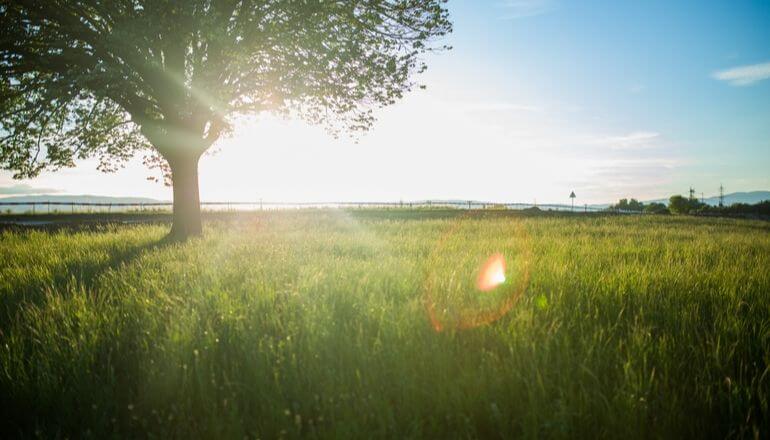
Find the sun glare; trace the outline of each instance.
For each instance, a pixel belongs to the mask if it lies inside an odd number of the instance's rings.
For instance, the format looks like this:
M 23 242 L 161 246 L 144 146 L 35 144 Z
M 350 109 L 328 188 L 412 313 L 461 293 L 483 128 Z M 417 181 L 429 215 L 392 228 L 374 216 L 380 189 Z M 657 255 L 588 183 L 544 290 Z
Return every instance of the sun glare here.
M 477 280 L 477 287 L 480 291 L 485 292 L 490 291 L 505 282 L 505 260 L 502 254 L 496 253 L 487 260 L 481 268 Z

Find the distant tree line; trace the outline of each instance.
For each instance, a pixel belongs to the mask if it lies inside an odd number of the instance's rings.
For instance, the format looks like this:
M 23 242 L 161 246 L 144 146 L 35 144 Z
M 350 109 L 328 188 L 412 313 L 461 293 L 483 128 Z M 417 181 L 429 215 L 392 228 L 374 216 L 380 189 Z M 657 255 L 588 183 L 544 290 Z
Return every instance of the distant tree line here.
M 737 203 L 724 207 L 719 207 L 706 205 L 695 213 L 704 214 L 731 215 L 753 215 L 770 216 L 770 200 L 766 200 L 755 204 Z
M 668 214 L 669 211 L 665 204 L 656 202 L 645 204 L 633 198 L 629 199 L 623 198 L 616 204 L 610 206 L 609 209 L 615 211 L 647 213 L 660 214 Z
M 668 206 L 659 202 L 643 203 L 633 198 L 629 199 L 624 198 L 619 200 L 619 202 L 609 207 L 611 211 L 646 213 L 653 214 L 679 214 L 702 215 L 755 215 L 770 216 L 770 200 L 763 201 L 755 204 L 737 203 L 727 206 L 713 206 L 702 202 L 695 198 L 687 198 L 681 195 L 674 195 L 669 198 Z

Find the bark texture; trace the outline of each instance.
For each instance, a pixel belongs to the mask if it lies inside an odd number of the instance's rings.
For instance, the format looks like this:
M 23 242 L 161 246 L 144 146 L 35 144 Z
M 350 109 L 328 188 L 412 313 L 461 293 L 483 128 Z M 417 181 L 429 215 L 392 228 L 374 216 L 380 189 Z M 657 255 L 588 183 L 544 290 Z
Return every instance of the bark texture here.
M 173 222 L 169 237 L 174 240 L 183 241 L 191 237 L 200 236 L 202 232 L 202 228 L 198 176 L 198 162 L 201 155 L 195 154 L 187 154 L 167 158 L 172 173 L 173 193 Z

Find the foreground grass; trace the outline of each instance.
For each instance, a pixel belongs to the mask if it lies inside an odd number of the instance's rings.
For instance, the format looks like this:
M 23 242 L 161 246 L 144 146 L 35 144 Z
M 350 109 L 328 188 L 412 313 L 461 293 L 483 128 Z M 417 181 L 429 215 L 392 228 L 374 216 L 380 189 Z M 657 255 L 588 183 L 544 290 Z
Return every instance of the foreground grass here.
M 207 224 L 205 237 L 186 244 L 162 245 L 166 226 L 116 226 L 89 232 L 3 232 L 0 242 L 0 436 L 140 437 L 431 437 L 767 437 L 770 394 L 770 224 L 746 221 L 640 217 L 466 218 L 371 211 L 271 212 Z M 466 294 L 478 257 L 497 251 L 506 253 L 512 283 L 523 280 L 522 266 L 530 268 L 526 291 L 508 314 L 496 322 L 467 330 L 452 330 L 452 300 L 474 308 Z M 449 325 L 440 333 L 431 326 L 425 307 L 427 290 Z

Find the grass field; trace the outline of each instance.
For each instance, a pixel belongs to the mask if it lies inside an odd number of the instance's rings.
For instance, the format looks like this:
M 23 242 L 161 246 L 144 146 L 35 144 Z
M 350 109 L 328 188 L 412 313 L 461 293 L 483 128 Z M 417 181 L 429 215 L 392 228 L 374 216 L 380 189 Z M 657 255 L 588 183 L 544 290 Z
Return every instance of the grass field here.
M 185 244 L 163 244 L 166 225 L 111 226 L 89 231 L 7 231 L 0 234 L 0 436 L 72 437 L 345 438 L 475 438 L 546 437 L 551 438 L 768 437 L 770 426 L 770 223 L 676 217 L 461 215 L 443 212 L 329 210 L 248 214 L 206 223 L 205 237 Z M 508 265 L 506 282 L 493 292 L 477 293 L 473 285 L 478 264 L 494 252 L 502 252 Z M 495 317 L 510 303 L 510 312 Z

